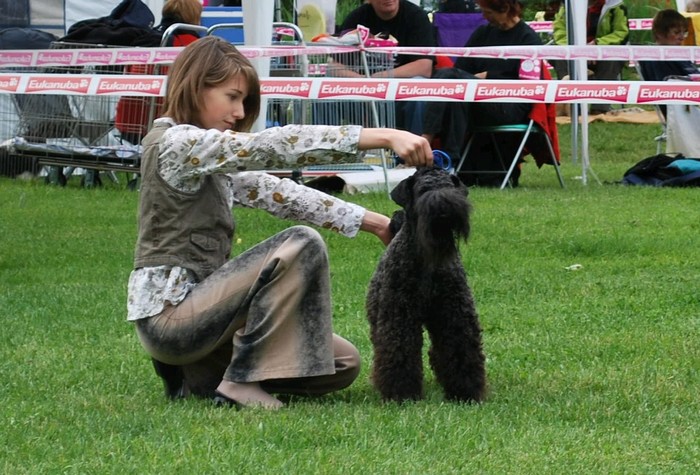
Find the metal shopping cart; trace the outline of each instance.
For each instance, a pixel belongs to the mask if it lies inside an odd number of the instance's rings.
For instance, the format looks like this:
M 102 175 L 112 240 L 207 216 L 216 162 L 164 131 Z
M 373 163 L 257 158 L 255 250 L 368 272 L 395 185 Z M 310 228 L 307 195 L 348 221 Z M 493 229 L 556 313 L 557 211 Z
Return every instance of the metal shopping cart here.
M 272 126 L 292 123 L 328 125 L 343 125 L 354 124 L 369 127 L 396 127 L 395 104 L 389 101 L 335 100 L 269 99 L 267 111 L 268 125 Z M 391 53 L 361 50 L 346 52 L 315 54 L 311 45 L 311 53 L 298 56 L 288 56 L 276 58 L 271 62 L 270 77 L 332 77 L 336 76 L 369 77 L 376 71 L 393 71 L 394 58 Z M 386 169 L 393 167 L 393 161 L 388 161 L 385 150 L 373 150 L 366 153 L 364 163 L 309 166 L 297 171 L 295 176 L 305 178 L 312 178 L 347 172 L 373 172 L 380 168 L 384 170 L 384 181 L 388 188 Z M 306 46 L 303 40 L 301 31 L 293 24 L 294 37 L 287 37 L 286 41 L 296 45 Z M 280 29 L 280 24 L 276 24 L 276 34 Z M 278 40 L 275 44 L 286 44 Z M 288 34 L 287 25 L 284 30 Z
M 3 143 L 10 156 L 29 158 L 35 161 L 37 165 L 50 167 L 47 180 L 63 185 L 76 168 L 86 170 L 83 180 L 85 186 L 98 185 L 101 181 L 99 173 L 104 171 L 112 180 L 119 181 L 115 172 L 139 173 L 141 146 L 124 142 L 114 124 L 116 105 L 119 98 L 113 95 L 81 95 L 47 94 L 11 94 L 12 107 L 4 108 L 0 120 L 0 128 L 12 127 L 13 131 L 10 138 Z M 36 73 L 47 73 L 43 80 L 49 83 L 58 75 L 125 74 L 125 66 L 53 66 L 44 68 L 37 68 Z M 78 43 L 53 42 L 50 49 L 101 49 L 109 46 Z M 132 179 L 130 186 L 136 186 Z

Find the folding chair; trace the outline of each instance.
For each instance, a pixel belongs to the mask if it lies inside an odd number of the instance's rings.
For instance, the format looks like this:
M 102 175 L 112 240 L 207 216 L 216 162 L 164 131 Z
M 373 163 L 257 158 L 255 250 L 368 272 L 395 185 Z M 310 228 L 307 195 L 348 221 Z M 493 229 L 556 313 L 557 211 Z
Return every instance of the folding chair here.
M 662 132 L 653 139 L 656 143 L 656 155 L 660 154 L 664 151 L 668 136 L 667 133 L 666 117 L 660 107 L 656 104 L 655 109 L 658 117 L 662 128 Z
M 531 154 L 539 167 L 548 163 L 554 166 L 561 187 L 565 188 L 559 165 L 559 154 L 555 104 L 534 103 L 528 115 L 528 122 L 522 123 L 488 126 L 477 126 L 469 131 L 469 138 L 454 173 L 465 172 L 464 166 L 476 141 L 486 136 L 489 140 L 498 161 L 499 169 L 493 170 L 482 170 L 477 163 L 473 163 L 468 172 L 476 175 L 483 174 L 498 175 L 503 173 L 504 177 L 500 185 L 500 189 L 504 189 L 507 185 L 514 186 L 513 173 L 524 155 Z M 540 62 L 538 67 L 523 67 L 529 60 L 522 60 L 521 65 L 520 76 L 521 80 L 533 79 L 533 72 L 540 79 L 551 80 L 551 76 L 544 62 Z M 519 137 L 514 156 L 504 159 L 501 146 L 502 141 L 511 145 L 504 137 L 499 142 L 496 138 L 498 134 L 505 134 L 511 139 Z
M 660 105 L 655 105 L 655 110 L 659 119 L 661 126 L 662 130 L 660 134 L 653 138 L 656 143 L 656 153 L 657 155 L 662 153 L 664 148 L 667 141 L 667 133 L 666 116 Z M 635 61 L 634 64 L 635 69 L 639 77 L 642 81 L 646 80 L 644 76 L 642 67 L 640 63 Z
M 461 156 L 456 172 L 466 172 L 474 174 L 503 174 L 504 176 L 499 189 L 503 189 L 508 185 L 513 186 L 511 178 L 516 167 L 524 154 L 529 150 L 528 145 L 532 146 L 534 137 L 539 136 L 546 146 L 545 152 L 548 158 L 547 162 L 554 166 L 561 188 L 565 187 L 559 166 L 559 161 L 550 138 L 546 131 L 531 117 L 527 123 L 492 126 L 483 126 L 473 129 Z M 464 165 L 468 158 L 471 149 L 478 137 L 484 135 L 488 136 L 492 145 L 501 168 L 496 170 L 481 169 L 475 168 L 468 170 L 464 170 Z M 498 134 L 511 134 L 521 136 L 516 152 L 512 158 L 507 157 L 504 159 L 497 137 Z
M 481 13 L 449 13 L 437 12 L 433 14 L 433 24 L 435 29 L 437 44 L 442 47 L 463 47 L 473 32 L 480 26 L 488 23 Z

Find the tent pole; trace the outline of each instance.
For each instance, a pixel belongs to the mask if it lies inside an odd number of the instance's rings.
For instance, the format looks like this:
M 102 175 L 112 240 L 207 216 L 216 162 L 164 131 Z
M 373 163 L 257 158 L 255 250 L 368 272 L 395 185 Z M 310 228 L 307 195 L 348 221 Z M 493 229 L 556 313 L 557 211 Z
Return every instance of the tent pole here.
M 575 140 L 575 146 L 572 142 L 572 150 L 576 150 L 576 158 L 579 152 L 578 144 L 580 148 L 582 172 L 581 178 L 584 185 L 588 185 L 588 173 L 600 184 L 600 182 L 590 166 L 589 154 L 588 129 L 588 103 L 579 103 L 573 108 L 572 115 L 572 136 L 572 141 Z M 567 0 L 567 29 L 568 44 L 586 45 L 586 23 L 588 2 Z M 576 64 L 570 71 L 572 79 L 588 80 L 586 59 L 578 59 L 570 62 Z M 578 141 L 579 126 L 581 139 Z M 574 17 L 580 21 L 575 22 Z
M 580 108 L 578 103 L 571 104 L 571 116 L 572 132 L 571 141 L 572 159 L 574 163 L 578 163 L 579 151 L 578 147 L 579 141 L 579 126 L 580 128 L 579 116 Z M 567 33 L 567 45 L 575 45 L 576 41 L 574 15 L 574 9 L 573 0 L 566 0 L 566 7 Z M 575 60 L 568 59 L 567 62 L 567 68 L 569 72 L 569 76 L 570 80 L 574 80 L 578 79 Z
M 246 46 L 267 46 L 271 45 L 272 39 L 272 27 L 274 15 L 274 3 L 268 1 L 242 0 L 242 7 L 244 30 L 244 42 Z M 270 58 L 251 58 L 251 62 L 260 77 L 268 77 L 270 73 Z M 252 129 L 257 132 L 265 129 L 266 123 L 267 100 L 264 96 L 261 100 L 261 112 Z

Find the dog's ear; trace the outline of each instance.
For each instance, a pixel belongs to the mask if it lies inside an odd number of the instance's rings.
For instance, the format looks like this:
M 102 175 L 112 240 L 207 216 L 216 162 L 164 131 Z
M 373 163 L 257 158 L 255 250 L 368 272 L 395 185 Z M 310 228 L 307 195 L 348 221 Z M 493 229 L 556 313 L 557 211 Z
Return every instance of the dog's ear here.
M 402 209 L 400 210 L 396 210 L 393 214 L 390 222 L 389 229 L 392 235 L 392 240 L 399 231 L 403 225 L 405 221 L 405 213 Z
M 402 207 L 406 205 L 410 199 L 412 186 L 415 179 L 412 175 L 403 180 L 391 191 L 390 195 L 393 201 Z
M 450 177 L 455 187 L 459 189 L 463 189 L 464 192 L 467 197 L 469 193 L 469 191 L 467 187 L 466 187 L 460 178 L 456 175 L 450 175 Z

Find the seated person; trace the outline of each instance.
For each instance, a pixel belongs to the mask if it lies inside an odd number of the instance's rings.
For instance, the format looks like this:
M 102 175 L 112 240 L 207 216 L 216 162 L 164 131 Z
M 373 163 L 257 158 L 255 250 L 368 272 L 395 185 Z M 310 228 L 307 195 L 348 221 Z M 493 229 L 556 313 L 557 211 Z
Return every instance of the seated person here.
M 422 46 L 435 46 L 435 39 L 433 27 L 425 11 L 408 0 L 368 0 L 367 2 L 350 12 L 340 27 L 340 32 L 351 31 L 359 25 L 367 27 L 372 35 L 390 35 L 397 40 L 399 46 L 413 47 Z M 375 71 L 370 74 L 373 78 L 392 77 L 397 78 L 430 77 L 432 73 L 434 58 L 416 55 L 397 55 L 393 69 Z M 422 130 L 420 119 L 422 111 L 415 110 L 423 104 L 413 101 L 396 103 L 397 128 L 420 134 Z M 331 74 L 346 77 L 364 77 L 364 75 L 347 68 L 333 70 Z
M 154 29 L 162 34 L 171 26 L 177 23 L 182 23 L 190 25 L 200 25 L 203 8 L 199 0 L 194 1 L 190 0 L 167 0 L 163 5 L 161 23 Z M 166 46 L 185 46 L 193 42 L 200 37 L 198 32 L 189 30 L 183 28 L 178 30 L 175 34 L 168 38 Z
M 657 45 L 680 46 L 688 33 L 688 19 L 674 9 L 666 9 L 658 12 L 653 19 L 652 28 L 652 34 Z M 663 61 L 640 61 L 639 66 L 640 72 L 643 80 L 652 81 L 662 81 L 673 76 L 688 76 L 692 74 L 699 74 L 700 71 L 696 65 L 690 61 L 670 60 Z M 666 105 L 660 105 L 660 109 L 664 116 L 666 115 Z
M 486 125 L 501 125 L 527 122 L 532 107 L 532 103 L 513 103 L 427 102 L 423 136 L 430 141 L 439 138 L 440 148 L 449 155 L 454 165 L 458 163 L 465 138 L 473 124 Z M 478 0 L 482 15 L 488 20 L 488 24 L 478 27 L 466 43 L 465 47 L 524 45 L 541 45 L 540 36 L 520 18 L 523 6 L 520 0 Z M 520 59 L 479 58 L 481 57 L 460 57 L 455 64 L 455 68 L 437 69 L 433 77 L 439 79 L 495 79 L 510 80 L 519 79 Z
M 622 0 L 588 0 L 587 25 L 586 40 L 588 45 L 599 45 L 606 46 L 627 44 L 629 36 L 629 21 L 626 8 Z M 588 61 L 589 79 L 594 80 L 617 80 L 626 61 Z M 553 35 L 556 45 L 568 45 L 566 6 L 562 6 L 556 15 L 553 24 Z M 569 62 L 565 60 L 554 60 L 550 61 L 556 72 L 559 79 L 569 76 Z M 610 104 L 592 104 L 590 113 L 604 113 L 610 110 Z
M 658 11 L 653 20 L 652 27 L 652 34 L 653 34 L 656 45 L 680 46 L 688 33 L 688 22 L 687 18 L 675 10 L 671 9 Z M 690 61 L 667 60 L 663 61 L 640 61 L 639 66 L 644 80 L 651 81 L 662 81 L 666 79 L 670 76 L 688 76 L 692 74 L 697 74 L 700 72 L 697 66 Z
M 657 107 L 665 119 L 666 145 L 666 150 L 675 153 L 681 153 L 689 157 L 696 157 L 700 152 L 700 143 L 696 132 L 700 125 L 700 115 L 697 106 L 667 106 L 662 104 Z M 660 45 L 677 46 L 685 43 L 684 39 L 688 33 L 688 18 L 672 9 L 660 10 L 655 16 L 652 25 L 652 30 L 656 44 Z M 640 74 L 643 80 L 661 81 L 676 78 L 682 78 L 692 75 L 700 74 L 699 68 L 691 61 L 672 60 L 662 61 L 639 61 L 639 68 Z

